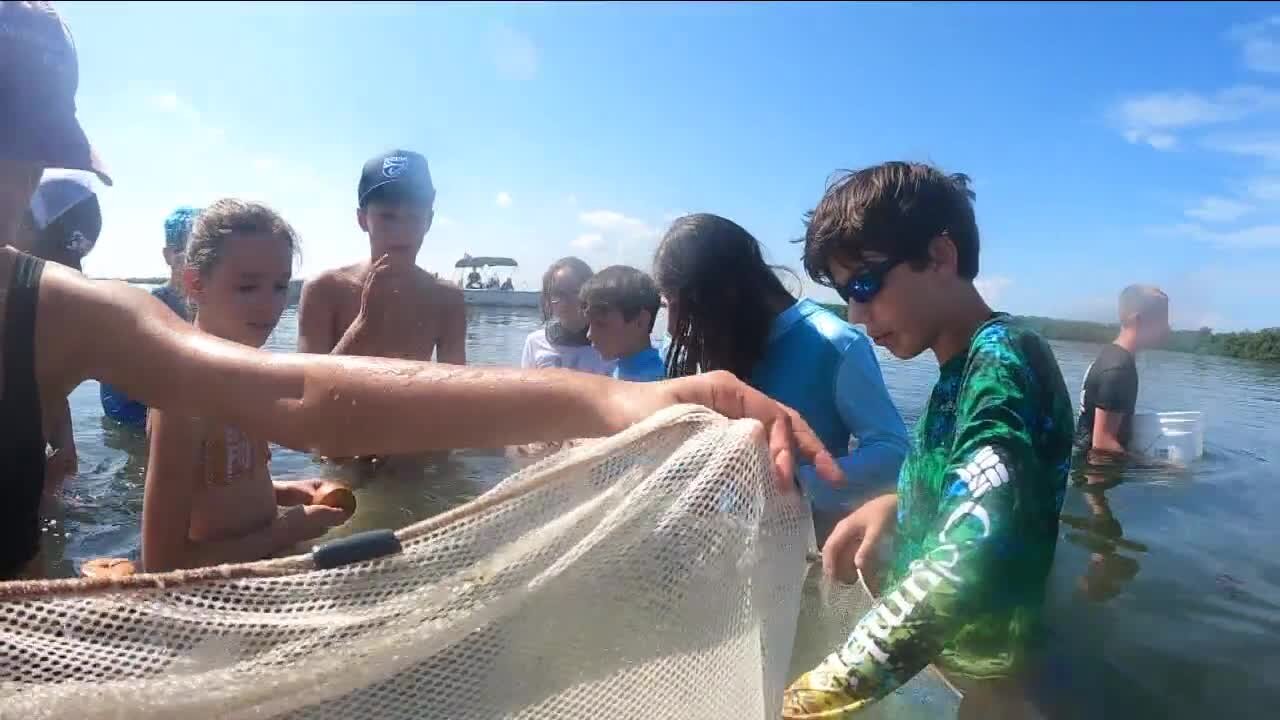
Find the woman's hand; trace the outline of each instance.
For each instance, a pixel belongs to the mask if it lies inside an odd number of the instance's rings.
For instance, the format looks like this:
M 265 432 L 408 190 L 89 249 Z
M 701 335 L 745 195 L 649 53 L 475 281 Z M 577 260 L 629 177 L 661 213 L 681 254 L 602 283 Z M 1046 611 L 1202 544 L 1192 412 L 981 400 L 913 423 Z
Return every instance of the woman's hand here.
M 732 419 L 751 418 L 762 423 L 781 490 L 789 493 L 795 490 L 794 472 L 798 461 L 812 462 L 820 477 L 835 487 L 844 487 L 844 477 L 833 458 L 805 421 L 792 409 L 775 401 L 747 385 L 726 370 L 654 383 L 618 383 L 618 390 L 610 393 L 606 419 L 613 432 L 618 432 L 664 408 L 678 404 L 689 403 L 701 405 Z

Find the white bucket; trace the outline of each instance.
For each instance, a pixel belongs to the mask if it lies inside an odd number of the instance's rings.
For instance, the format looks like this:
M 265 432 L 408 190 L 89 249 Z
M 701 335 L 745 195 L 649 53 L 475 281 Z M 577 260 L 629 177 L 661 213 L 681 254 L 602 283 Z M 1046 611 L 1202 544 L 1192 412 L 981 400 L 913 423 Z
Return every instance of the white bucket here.
M 1201 457 L 1204 450 L 1204 433 L 1203 414 L 1197 411 L 1178 411 L 1180 412 L 1138 413 L 1133 417 L 1130 444 L 1130 451 L 1138 455 L 1177 464 L 1186 464 Z

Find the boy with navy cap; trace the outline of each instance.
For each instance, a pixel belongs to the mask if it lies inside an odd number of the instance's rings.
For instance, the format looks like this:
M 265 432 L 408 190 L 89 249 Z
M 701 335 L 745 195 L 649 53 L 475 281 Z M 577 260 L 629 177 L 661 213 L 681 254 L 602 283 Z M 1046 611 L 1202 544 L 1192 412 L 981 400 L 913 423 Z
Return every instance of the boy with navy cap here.
M 416 259 L 433 219 L 435 191 L 426 158 L 418 153 L 397 148 L 367 160 L 358 184 L 356 220 L 369 241 L 369 259 L 320 274 L 304 284 L 299 309 L 299 352 L 388 357 L 465 364 L 465 308 L 461 290 L 416 266 Z

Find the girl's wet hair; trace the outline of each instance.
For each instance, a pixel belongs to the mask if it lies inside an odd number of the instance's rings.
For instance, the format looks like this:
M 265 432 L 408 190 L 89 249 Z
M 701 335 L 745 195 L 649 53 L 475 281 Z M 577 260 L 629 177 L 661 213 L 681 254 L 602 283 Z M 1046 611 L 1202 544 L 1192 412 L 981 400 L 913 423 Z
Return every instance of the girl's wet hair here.
M 552 316 L 550 298 L 551 293 L 557 274 L 566 269 L 573 283 L 581 287 L 594 274 L 589 265 L 579 258 L 570 256 L 562 258 L 551 264 L 542 277 L 540 301 L 544 322 L 549 321 Z
M 668 376 L 676 377 L 714 370 L 727 370 L 748 383 L 753 369 L 763 355 L 776 310 L 775 300 L 792 296 L 770 265 L 765 262 L 759 242 L 741 226 L 721 216 L 702 213 L 680 217 L 669 227 L 656 252 L 654 264 L 655 282 L 668 300 L 677 300 L 676 325 L 666 360 Z
M 222 258 L 226 240 L 233 235 L 266 235 L 285 241 L 293 255 L 298 254 L 299 244 L 296 232 L 276 211 L 261 203 L 230 198 L 225 198 L 214 202 L 197 214 L 186 249 L 186 265 L 194 270 L 202 277 L 207 277 Z

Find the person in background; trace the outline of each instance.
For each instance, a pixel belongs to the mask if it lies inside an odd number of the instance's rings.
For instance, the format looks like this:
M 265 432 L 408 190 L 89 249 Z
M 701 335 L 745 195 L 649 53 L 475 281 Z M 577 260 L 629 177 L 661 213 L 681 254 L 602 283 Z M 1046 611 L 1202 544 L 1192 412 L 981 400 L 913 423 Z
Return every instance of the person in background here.
M 101 232 L 103 219 L 92 173 L 72 170 L 47 170 L 31 200 L 28 222 L 31 246 L 24 249 L 37 257 L 82 271 L 83 259 L 94 249 Z
M 151 294 L 160 300 L 179 317 L 186 321 L 190 321 L 188 301 L 182 285 L 185 265 L 185 249 L 193 223 L 199 211 L 195 208 L 184 206 L 172 211 L 164 223 L 165 244 L 162 253 L 166 264 L 170 270 L 169 279 L 162 285 L 152 290 Z M 117 388 L 107 383 L 100 383 L 100 400 L 105 416 L 128 426 L 140 428 L 145 425 L 148 410 L 144 405 L 129 398 Z
M 347 511 L 313 503 L 319 481 L 271 482 L 268 443 L 223 423 L 158 410 L 152 413 L 142 521 L 142 553 L 144 568 L 149 572 L 258 560 L 320 535 L 349 518 Z M 274 329 L 286 305 L 297 241 L 294 231 L 275 211 L 258 203 L 225 199 L 214 202 L 200 215 L 188 246 L 184 284 L 198 308 L 194 321 L 197 330 L 251 347 L 261 347 Z M 277 506 L 290 507 L 278 515 Z
M 820 484 L 807 468 L 799 475 L 814 508 L 816 540 L 821 544 L 836 521 L 870 494 L 879 494 L 892 487 L 908 448 L 906 428 L 886 389 L 874 349 L 863 333 L 811 300 L 794 298 L 764 259 L 759 242 L 742 227 L 725 218 L 710 214 L 693 214 L 675 220 L 658 246 L 654 262 L 657 284 L 667 303 L 668 327 L 672 340 L 666 360 L 671 377 L 725 369 L 768 395 L 798 411 L 814 429 L 841 466 L 850 483 L 840 492 Z M 857 449 L 850 451 L 851 439 L 857 439 Z
M 979 234 L 966 175 L 948 175 L 927 164 L 890 162 L 839 176 L 806 219 L 803 264 L 812 280 L 834 288 L 847 301 L 849 321 L 864 324 L 870 336 L 901 360 L 932 350 L 940 373 L 917 427 L 912 449 L 902 467 L 896 491 L 868 501 L 838 524 L 823 549 L 824 573 L 846 579 L 870 573 L 877 543 L 896 528 L 893 558 L 875 603 L 840 647 L 784 691 L 783 718 L 845 718 L 894 691 L 935 660 L 958 683 L 1008 677 L 1023 670 L 1041 637 L 1046 580 L 1053 561 L 1071 454 L 1072 418 L 1066 386 L 1048 341 L 987 306 L 973 282 L 979 270 Z
M 614 434 L 665 408 L 692 402 L 732 418 L 757 419 L 782 493 L 792 489 L 795 462 L 814 461 L 830 483 L 842 483 L 838 467 L 800 416 L 723 372 L 660 383 L 629 383 L 573 372 L 445 368 L 433 363 L 265 352 L 199 332 L 179 319 L 150 294 L 117 282 L 96 282 L 12 247 L 44 168 L 91 170 L 108 186 L 112 182 L 75 116 L 78 62 L 69 29 L 48 2 L 0 0 L 0 107 L 11 111 L 0 127 L 0 428 L 0 476 L 6 500 L 0 504 L 0 580 L 24 576 L 40 547 L 40 501 L 44 490 L 46 433 L 41 409 L 60 403 L 86 378 L 111 382 L 152 408 L 226 423 L 249 435 L 303 451 L 340 455 L 410 453 L 457 447 L 482 447 Z
M 1088 369 L 1082 386 L 1080 410 L 1076 426 L 1075 448 L 1093 462 L 1113 461 L 1124 457 L 1129 442 L 1138 393 L 1139 379 L 1135 360 L 1137 352 L 1161 346 L 1170 333 L 1167 295 L 1156 287 L 1145 285 L 1130 285 L 1123 290 L 1119 299 L 1120 332 L 1112 343 L 1104 347 Z
M 163 302 L 177 315 L 187 322 L 191 321 L 191 310 L 188 297 L 184 287 L 186 250 L 193 227 L 201 210 L 188 206 L 181 206 L 172 211 L 164 222 L 165 245 L 162 252 L 166 264 L 170 270 L 170 276 L 164 284 L 153 290 L 152 294 Z
M 527 335 L 522 354 L 521 367 L 526 369 L 543 368 L 563 368 L 595 374 L 611 375 L 616 365 L 602 358 L 598 350 L 592 346 L 587 335 L 587 319 L 583 311 L 580 295 L 582 287 L 593 275 L 591 268 L 577 257 L 565 257 L 552 264 L 543 275 L 540 302 L 545 325 Z
M 397 149 L 374 157 L 365 162 L 357 189 L 358 206 L 356 216 L 360 229 L 368 235 L 369 260 L 322 273 L 304 283 L 298 311 L 298 352 L 341 355 L 358 355 L 441 362 L 457 365 L 465 365 L 466 313 L 462 290 L 417 266 L 416 260 L 433 220 L 436 193 L 426 158 L 415 152 Z
M 580 293 L 583 312 L 587 319 L 590 342 L 604 360 L 616 362 L 613 377 L 621 380 L 646 382 L 665 379 L 666 371 L 662 357 L 652 345 L 651 336 L 661 300 L 653 280 L 640 270 L 626 266 L 610 266 L 593 275 L 583 286 Z
M 83 260 L 95 246 L 102 228 L 102 215 L 94 184 L 94 174 L 85 171 L 55 169 L 44 171 L 41 181 L 32 197 L 17 247 L 39 258 L 81 271 Z M 46 427 L 54 428 L 49 435 L 46 462 L 46 477 L 51 481 L 46 490 L 57 488 L 58 481 L 77 472 L 78 458 L 71 415 L 68 401 L 64 400 L 45 420 Z

